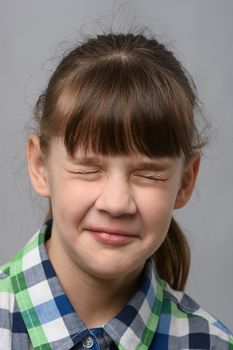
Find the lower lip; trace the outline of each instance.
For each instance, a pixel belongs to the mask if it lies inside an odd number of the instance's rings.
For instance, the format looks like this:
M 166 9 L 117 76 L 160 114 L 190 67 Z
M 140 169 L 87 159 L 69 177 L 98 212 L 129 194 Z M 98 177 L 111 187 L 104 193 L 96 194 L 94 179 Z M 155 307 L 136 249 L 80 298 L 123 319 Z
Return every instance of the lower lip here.
M 124 235 L 110 234 L 105 232 L 93 231 L 89 231 L 96 239 L 98 241 L 102 242 L 106 244 L 115 245 L 123 245 L 128 243 L 132 241 L 137 237 L 135 236 L 128 236 Z

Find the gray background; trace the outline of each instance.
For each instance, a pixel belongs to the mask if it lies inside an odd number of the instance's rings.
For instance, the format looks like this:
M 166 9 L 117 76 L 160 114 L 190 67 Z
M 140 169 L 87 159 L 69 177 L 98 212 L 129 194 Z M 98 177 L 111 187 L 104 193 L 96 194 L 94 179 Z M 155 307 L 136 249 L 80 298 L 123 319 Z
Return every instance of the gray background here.
M 46 204 L 34 195 L 28 180 L 25 158 L 25 144 L 31 125 L 32 106 L 45 84 L 48 77 L 64 49 L 72 46 L 76 40 L 86 34 L 94 33 L 102 27 L 124 30 L 130 29 L 130 23 L 150 26 L 153 32 L 173 50 L 192 74 L 205 107 L 205 112 L 211 120 L 212 126 L 210 144 L 205 152 L 196 191 L 191 201 L 186 208 L 177 212 L 179 220 L 186 232 L 192 249 L 192 264 L 187 291 L 192 296 L 208 310 L 222 320 L 229 328 L 233 329 L 233 281 L 232 277 L 233 261 L 232 249 L 233 243 L 233 164 L 232 160 L 233 146 L 233 43 L 233 1 L 217 0 L 160 0 L 129 1 L 122 8 L 119 2 L 115 9 L 111 0 L 62 0 L 42 0 L 38 1 L 24 0 L 0 0 L 0 160 L 1 164 L 0 181 L 0 263 L 4 262 L 15 254 L 39 226 L 46 210 Z M 111 25 L 114 12 L 117 17 Z

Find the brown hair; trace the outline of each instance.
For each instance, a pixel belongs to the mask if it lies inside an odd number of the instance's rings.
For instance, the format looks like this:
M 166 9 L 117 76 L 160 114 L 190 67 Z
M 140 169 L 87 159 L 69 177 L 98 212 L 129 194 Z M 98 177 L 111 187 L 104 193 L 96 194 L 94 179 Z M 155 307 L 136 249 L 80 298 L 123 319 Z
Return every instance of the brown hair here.
M 99 35 L 86 41 L 68 53 L 61 61 L 51 78 L 45 93 L 40 96 L 35 108 L 35 114 L 39 127 L 41 147 L 44 152 L 48 152 L 50 139 L 55 136 L 62 136 L 68 153 L 72 155 L 77 144 L 85 150 L 90 149 L 105 155 L 122 155 L 137 151 L 150 157 L 177 156 L 183 154 L 188 162 L 195 150 L 200 149 L 204 143 L 196 126 L 195 117 L 198 106 L 193 81 L 173 54 L 154 38 L 147 38 L 141 34 L 115 34 Z M 166 239 L 155 253 L 154 258 L 160 276 L 164 279 L 174 288 L 180 290 L 184 288 L 188 274 L 190 261 L 190 255 L 187 242 L 177 223 L 172 219 Z

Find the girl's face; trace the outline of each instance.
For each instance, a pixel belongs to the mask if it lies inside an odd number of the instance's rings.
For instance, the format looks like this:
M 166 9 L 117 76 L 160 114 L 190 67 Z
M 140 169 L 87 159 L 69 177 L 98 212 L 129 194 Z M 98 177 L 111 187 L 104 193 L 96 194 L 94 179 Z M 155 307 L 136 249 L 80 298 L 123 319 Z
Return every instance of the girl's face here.
M 152 255 L 159 247 L 167 234 L 174 208 L 182 207 L 191 195 L 198 168 L 199 158 L 195 159 L 185 168 L 183 158 L 150 158 L 138 153 L 127 156 L 104 156 L 90 152 L 85 154 L 77 148 L 74 157 L 70 157 L 67 153 L 61 138 L 52 139 L 49 155 L 44 158 L 39 148 L 38 140 L 34 137 L 29 141 L 28 148 L 29 169 L 34 186 L 38 193 L 51 199 L 53 215 L 52 237 L 49 245 L 55 247 L 59 258 L 94 276 L 101 278 L 113 278 L 131 273 L 142 269 L 146 259 Z

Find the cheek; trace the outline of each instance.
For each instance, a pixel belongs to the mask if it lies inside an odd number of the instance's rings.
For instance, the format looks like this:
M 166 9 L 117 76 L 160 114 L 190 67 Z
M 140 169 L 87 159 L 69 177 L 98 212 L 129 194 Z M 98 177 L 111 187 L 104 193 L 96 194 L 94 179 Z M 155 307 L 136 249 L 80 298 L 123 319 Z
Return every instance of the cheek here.
M 156 232 L 158 236 L 165 235 L 169 227 L 170 222 L 172 215 L 176 196 L 175 192 L 162 189 L 155 189 L 154 191 L 150 191 L 144 198 L 145 199 L 140 201 L 140 211 L 143 222 L 144 220 L 144 225 L 148 231 Z
M 72 181 L 62 181 L 61 183 L 57 183 L 52 186 L 51 198 L 53 209 L 54 219 L 76 222 L 76 223 L 82 220 L 83 217 L 88 210 L 93 204 L 95 200 L 96 196 L 94 189 L 92 186 L 79 183 Z

